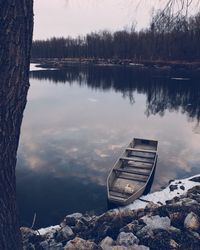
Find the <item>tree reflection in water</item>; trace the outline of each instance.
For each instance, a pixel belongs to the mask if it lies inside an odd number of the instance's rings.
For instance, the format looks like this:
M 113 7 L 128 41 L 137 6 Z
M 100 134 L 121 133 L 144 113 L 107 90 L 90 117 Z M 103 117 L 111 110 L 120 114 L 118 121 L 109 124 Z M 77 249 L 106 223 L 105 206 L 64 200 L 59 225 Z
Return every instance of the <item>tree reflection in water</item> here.
M 64 70 L 42 71 L 35 71 L 30 74 L 32 78 L 49 80 L 56 84 L 59 83 L 66 83 L 73 84 L 77 83 L 81 86 L 86 84 L 89 88 L 101 90 L 105 92 L 112 89 L 116 92 L 121 92 L 124 98 L 129 98 L 131 104 L 134 104 L 134 92 L 146 95 L 146 109 L 145 114 L 147 116 L 159 114 L 160 116 L 164 116 L 165 111 L 180 111 L 186 114 L 189 119 L 196 120 L 198 125 L 200 118 L 200 84 L 197 79 L 185 80 L 181 80 L 180 75 L 169 75 L 164 72 L 155 71 L 140 69 L 134 69 L 122 67 L 115 67 L 93 66 L 86 67 L 70 66 Z M 183 73 L 182 77 L 187 77 Z

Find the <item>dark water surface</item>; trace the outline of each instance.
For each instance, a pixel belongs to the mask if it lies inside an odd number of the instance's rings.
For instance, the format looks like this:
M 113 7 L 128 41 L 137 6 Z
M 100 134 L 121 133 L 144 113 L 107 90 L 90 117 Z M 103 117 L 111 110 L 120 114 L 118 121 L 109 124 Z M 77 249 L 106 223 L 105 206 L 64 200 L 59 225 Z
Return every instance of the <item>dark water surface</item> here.
M 58 224 L 66 214 L 77 212 L 100 213 L 106 211 L 107 207 L 106 192 L 106 178 L 111 168 L 125 147 L 133 137 L 151 138 L 159 140 L 159 157 L 152 191 L 159 190 L 168 183 L 170 179 L 187 177 L 200 172 L 200 127 L 198 123 L 200 116 L 200 81 L 175 79 L 156 77 L 150 73 L 138 72 L 127 68 L 101 67 L 70 67 L 66 70 L 40 71 L 31 72 L 31 84 L 21 132 L 20 146 L 18 156 L 17 176 L 18 198 L 22 225 L 27 226 L 31 225 L 34 213 L 37 213 L 36 227 Z

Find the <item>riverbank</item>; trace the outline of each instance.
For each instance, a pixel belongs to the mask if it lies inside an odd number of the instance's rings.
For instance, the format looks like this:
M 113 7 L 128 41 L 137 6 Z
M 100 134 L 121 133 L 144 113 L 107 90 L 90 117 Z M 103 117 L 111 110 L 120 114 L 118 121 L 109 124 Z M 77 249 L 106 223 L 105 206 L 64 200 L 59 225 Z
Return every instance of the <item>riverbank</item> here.
M 165 74 L 174 75 L 178 75 L 192 78 L 200 76 L 200 62 L 173 61 L 162 61 L 156 60 L 158 61 L 145 60 L 137 61 L 126 59 L 105 59 L 71 58 L 34 58 L 36 59 L 31 59 L 31 63 L 38 64 L 39 67 L 44 68 L 50 68 L 63 69 L 67 67 L 77 65 L 82 66 L 91 65 L 109 67 L 114 66 L 129 67 L 136 70 L 151 71 L 155 73 L 159 73 L 160 72 Z
M 59 250 L 87 249 L 88 250 L 98 249 L 107 250 L 129 250 L 167 249 L 188 249 L 195 250 L 199 249 L 200 241 L 200 174 L 186 179 L 172 181 L 164 190 L 144 196 L 127 207 L 111 210 L 99 216 L 91 216 L 78 213 L 66 216 L 62 222 L 58 226 L 38 230 L 34 230 L 26 228 L 21 228 L 23 239 L 24 249 Z

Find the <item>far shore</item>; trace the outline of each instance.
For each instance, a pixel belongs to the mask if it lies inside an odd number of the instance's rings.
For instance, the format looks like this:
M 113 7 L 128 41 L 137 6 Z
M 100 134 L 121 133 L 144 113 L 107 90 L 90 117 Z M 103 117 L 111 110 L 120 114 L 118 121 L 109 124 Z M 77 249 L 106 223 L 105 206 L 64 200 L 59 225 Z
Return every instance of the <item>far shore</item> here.
M 77 65 L 82 66 L 86 65 L 107 66 L 113 66 L 130 67 L 134 69 L 147 70 L 159 71 L 164 72 L 174 72 L 174 71 L 195 76 L 200 75 L 200 61 L 174 61 L 152 60 L 142 60 L 138 61 L 129 59 L 110 59 L 82 58 L 33 58 L 32 57 L 31 62 L 32 63 L 38 64 L 39 67 L 46 68 L 54 68 L 61 69 L 65 68 L 69 66 L 73 66 Z

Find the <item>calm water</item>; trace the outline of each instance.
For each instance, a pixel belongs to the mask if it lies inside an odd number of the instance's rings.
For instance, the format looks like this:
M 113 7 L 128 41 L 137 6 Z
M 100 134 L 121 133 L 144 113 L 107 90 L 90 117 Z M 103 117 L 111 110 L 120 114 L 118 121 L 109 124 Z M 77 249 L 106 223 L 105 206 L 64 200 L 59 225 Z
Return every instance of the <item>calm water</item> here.
M 37 71 L 31 73 L 31 85 L 28 97 L 28 103 L 24 115 L 18 159 L 17 174 L 18 200 L 22 225 L 27 226 L 31 225 L 34 213 L 37 213 L 36 227 L 46 226 L 59 223 L 66 214 L 76 212 L 100 213 L 107 209 L 106 190 L 106 178 L 112 166 L 123 150 L 133 137 L 151 138 L 159 140 L 159 157 L 152 191 L 159 190 L 168 183 L 170 179 L 186 177 L 200 172 L 200 127 L 198 123 L 200 116 L 200 82 L 196 81 L 155 77 L 149 73 L 137 72 L 130 69 L 107 67 L 90 67 L 84 68 L 70 67 L 64 71 Z

